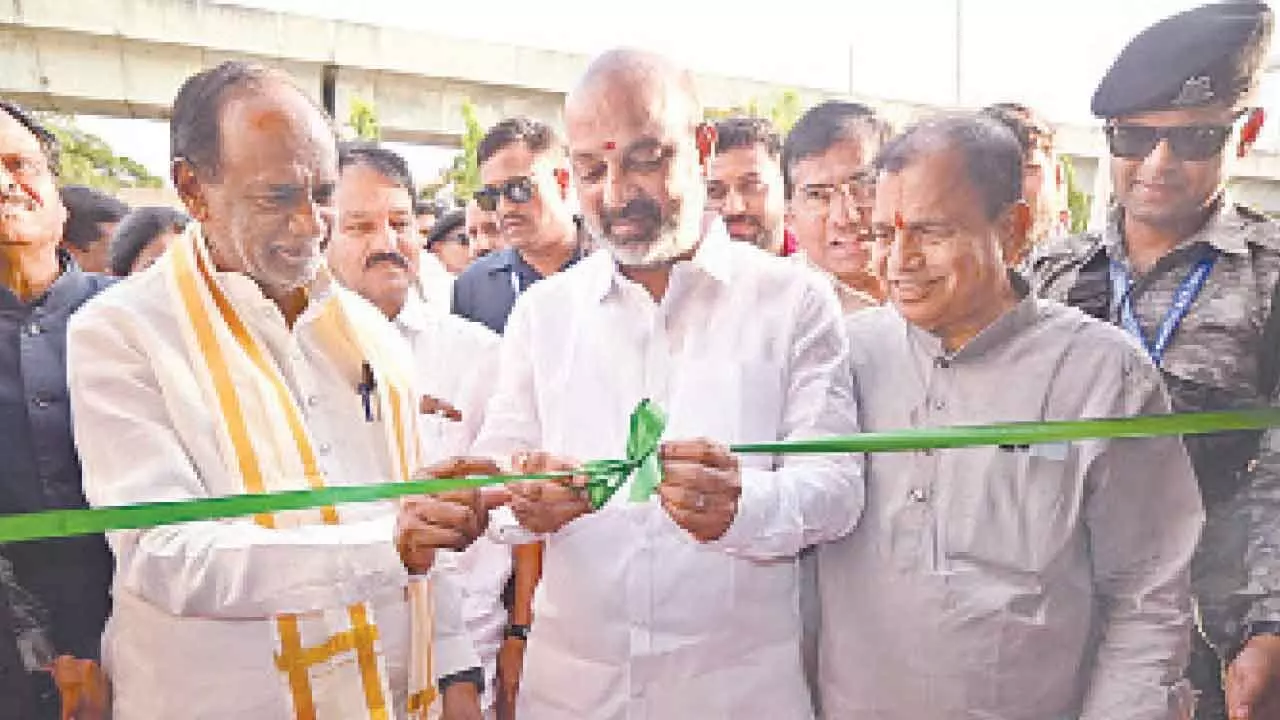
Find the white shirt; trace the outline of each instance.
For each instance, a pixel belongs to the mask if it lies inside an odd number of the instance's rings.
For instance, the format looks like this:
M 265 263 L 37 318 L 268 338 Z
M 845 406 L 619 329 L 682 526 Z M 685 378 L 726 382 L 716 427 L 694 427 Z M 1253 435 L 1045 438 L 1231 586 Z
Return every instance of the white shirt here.
M 742 494 L 736 519 L 724 538 L 702 545 L 672 522 L 656 501 L 630 503 L 625 486 L 602 511 L 575 520 L 548 538 L 517 709 L 521 720 L 647 718 L 655 720 L 806 720 L 813 715 L 801 670 L 796 553 L 809 544 L 841 536 L 853 527 L 863 504 L 861 464 L 851 456 L 742 457 Z M 848 433 L 856 429 L 847 343 L 837 302 L 828 284 L 800 266 L 731 240 L 717 221 L 692 260 L 674 266 L 665 298 L 656 304 L 643 288 L 619 275 L 609 253 L 600 252 L 530 288 L 517 302 L 505 334 L 499 384 L 475 450 L 502 455 L 521 449 L 540 449 L 579 460 L 623 457 L 630 413 L 642 398 L 651 398 L 669 414 L 667 439 L 706 437 L 728 443 Z M 530 539 L 504 508 L 490 522 L 493 536 L 513 543 Z
M 109 534 L 116 561 L 113 613 L 104 636 L 104 660 L 113 682 L 115 720 L 170 718 L 249 718 L 271 720 L 294 717 L 273 657 L 277 649 L 273 616 L 369 602 L 376 620 L 398 718 L 404 713 L 409 653 L 408 577 L 393 545 L 395 505 L 385 502 L 341 507 L 345 524 L 278 529 L 260 528 L 251 518 L 184 524 Z M 185 360 L 175 303 L 158 266 L 118 284 L 76 314 L 69 327 L 68 378 L 86 495 L 93 506 L 199 498 L 242 492 L 242 483 L 222 459 L 217 446 L 214 414 L 203 407 L 203 395 Z M 338 367 L 317 342 L 315 302 L 289 330 L 276 306 L 244 275 L 218 272 L 217 279 L 232 304 L 278 366 L 303 413 L 327 486 L 389 482 L 393 476 L 379 423 L 367 421 L 349 368 Z M 436 678 L 478 665 L 461 620 L 461 594 L 446 574 L 436 574 Z
M 424 457 L 430 462 L 468 453 L 479 429 L 496 377 L 499 354 L 499 336 L 482 325 L 450 314 L 447 308 L 425 303 L 411 293 L 394 322 L 414 352 L 415 381 L 420 393 L 447 402 L 461 413 L 461 422 L 437 416 L 422 417 Z M 512 549 L 481 536 L 463 554 L 449 554 L 464 592 L 463 616 L 484 668 L 486 687 L 481 706 L 488 710 L 493 704 L 497 662 L 507 616 L 501 596 L 512 569 Z
M 455 280 L 455 276 L 447 270 L 438 257 L 432 252 L 425 250 L 420 254 L 418 288 L 421 299 L 431 306 L 448 312 L 452 303 L 453 284 Z

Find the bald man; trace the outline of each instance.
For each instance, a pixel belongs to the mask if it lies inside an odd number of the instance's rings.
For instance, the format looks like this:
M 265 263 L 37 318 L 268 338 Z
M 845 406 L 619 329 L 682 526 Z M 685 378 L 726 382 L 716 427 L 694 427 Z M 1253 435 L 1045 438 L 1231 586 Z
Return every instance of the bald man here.
M 535 602 L 517 713 L 521 720 L 645 718 L 809 720 L 814 715 L 801 671 L 796 554 L 810 544 L 844 535 L 852 528 L 863 504 L 861 465 L 849 456 L 738 459 L 725 449 L 731 443 L 850 433 L 856 430 L 847 348 L 838 302 L 829 284 L 805 268 L 730 239 L 721 220 L 706 212 L 705 155 L 698 149 L 702 112 L 688 75 L 659 58 L 632 51 L 613 51 L 596 60 L 568 100 L 565 116 L 574 182 L 586 224 L 602 249 L 572 268 L 540 282 L 519 298 L 508 324 L 495 394 L 474 450 L 478 455 L 515 456 L 514 465 L 524 471 L 573 468 L 582 460 L 625 456 L 629 411 L 647 397 L 669 412 L 669 437 L 660 450 L 662 483 L 656 497 L 633 500 L 627 487 L 593 513 L 575 483 L 541 482 L 515 488 L 511 505 L 493 513 L 490 536 L 507 543 L 546 542 L 544 574 Z

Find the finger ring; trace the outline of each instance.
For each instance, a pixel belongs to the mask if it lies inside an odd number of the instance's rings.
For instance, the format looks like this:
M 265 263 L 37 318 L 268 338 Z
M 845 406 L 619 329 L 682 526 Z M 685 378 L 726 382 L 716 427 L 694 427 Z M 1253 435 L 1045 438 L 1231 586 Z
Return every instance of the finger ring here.
M 695 498 L 694 507 L 695 510 L 700 512 L 705 510 L 707 504 L 706 499 L 706 495 L 702 493 L 698 493 Z

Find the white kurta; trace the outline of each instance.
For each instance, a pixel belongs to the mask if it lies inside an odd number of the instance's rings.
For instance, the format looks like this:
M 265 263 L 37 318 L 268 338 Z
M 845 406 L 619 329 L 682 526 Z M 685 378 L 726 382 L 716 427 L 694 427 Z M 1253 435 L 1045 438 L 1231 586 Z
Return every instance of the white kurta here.
M 404 715 L 409 647 L 408 577 L 393 546 L 394 507 L 390 502 L 343 507 L 344 524 L 267 530 L 249 519 L 192 523 L 109 535 L 116 562 L 113 614 L 104 637 L 104 659 L 113 682 L 115 720 L 153 720 L 159 717 L 289 719 L 293 713 L 273 657 L 277 649 L 273 615 L 303 613 L 369 601 L 378 625 L 397 717 Z M 119 284 L 74 316 L 68 333 L 68 375 L 78 449 L 83 465 L 86 496 L 94 506 L 209 497 L 239 492 L 243 484 L 224 461 L 217 446 L 214 413 L 206 407 L 194 374 L 185 364 L 176 306 L 162 273 L 150 270 Z M 393 477 L 380 418 L 367 422 L 357 389 L 359 369 L 334 358 L 318 345 L 311 326 L 324 289 L 290 331 L 277 308 L 246 275 L 218 273 L 217 280 L 233 306 L 276 363 L 302 411 L 326 484 L 336 486 L 390 481 Z M 436 583 L 436 677 L 478 665 L 461 619 L 461 593 L 443 573 Z
M 656 500 L 632 504 L 624 487 L 606 507 L 547 537 L 543 579 L 537 590 L 517 713 L 522 720 L 651 718 L 655 720 L 807 720 L 813 713 L 801 670 L 796 553 L 809 544 L 841 536 L 853 527 L 863 504 L 861 464 L 851 456 L 743 457 L 742 498 L 734 525 L 717 543 L 700 544 L 671 521 Z M 583 461 L 624 456 L 629 414 L 642 398 L 651 398 L 669 413 L 668 439 L 707 437 L 726 442 L 763 441 L 854 432 L 856 424 L 847 342 L 837 301 L 828 285 L 804 268 L 729 239 L 717 221 L 691 261 L 676 265 L 662 303 L 617 273 L 609 253 L 600 252 L 530 288 L 517 302 L 505 335 L 499 383 L 475 451 L 496 454 L 536 448 Z M 491 535 L 512 543 L 530 539 L 505 508 L 491 522 Z
M 447 402 L 461 413 L 461 422 L 437 416 L 422 417 L 424 457 L 430 462 L 468 453 L 481 424 L 496 379 L 500 337 L 481 324 L 449 314 L 448 309 L 430 305 L 411 295 L 393 322 L 413 348 L 415 379 L 419 393 Z M 493 690 L 506 615 L 501 596 L 512 569 L 511 549 L 482 536 L 463 553 L 450 555 L 451 567 L 458 572 L 459 583 L 463 590 L 463 616 L 483 665 L 486 685 L 481 707 L 488 710 L 494 703 Z M 443 552 L 440 558 L 441 568 L 446 566 Z

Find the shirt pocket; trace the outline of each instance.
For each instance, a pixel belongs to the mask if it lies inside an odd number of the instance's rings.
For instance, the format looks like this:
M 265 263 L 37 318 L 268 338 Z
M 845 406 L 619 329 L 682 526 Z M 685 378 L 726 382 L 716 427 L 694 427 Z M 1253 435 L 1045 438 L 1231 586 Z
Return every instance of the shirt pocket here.
M 704 437 L 727 444 L 776 441 L 782 438 L 784 395 L 782 366 L 764 361 L 745 361 L 723 357 L 707 357 L 686 360 L 671 402 L 670 422 L 665 437 L 673 439 Z M 743 467 L 773 469 L 773 458 L 767 455 L 744 455 L 739 458 Z
M 949 569 L 961 571 L 967 568 L 994 570 L 1005 573 L 1039 575 L 1053 565 L 1075 536 L 1080 519 L 1081 489 L 1069 469 L 1074 465 L 1074 448 L 1061 444 L 1038 445 L 957 451 L 976 458 L 956 463 L 969 469 L 950 473 L 953 487 L 949 488 L 942 555 Z

